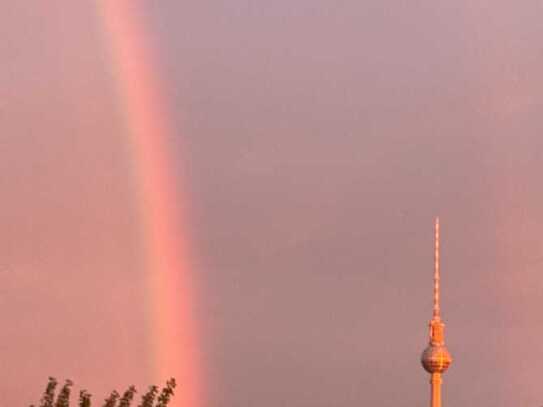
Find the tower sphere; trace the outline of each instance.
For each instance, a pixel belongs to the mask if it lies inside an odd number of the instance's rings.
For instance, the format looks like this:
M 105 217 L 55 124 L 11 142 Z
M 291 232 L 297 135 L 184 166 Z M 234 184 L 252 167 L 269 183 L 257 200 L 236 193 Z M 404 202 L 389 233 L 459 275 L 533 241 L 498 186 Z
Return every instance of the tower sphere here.
M 452 362 L 452 358 L 446 347 L 442 345 L 438 345 L 430 344 L 423 352 L 421 357 L 421 361 L 422 365 L 427 372 L 432 373 L 441 373 L 445 372 Z

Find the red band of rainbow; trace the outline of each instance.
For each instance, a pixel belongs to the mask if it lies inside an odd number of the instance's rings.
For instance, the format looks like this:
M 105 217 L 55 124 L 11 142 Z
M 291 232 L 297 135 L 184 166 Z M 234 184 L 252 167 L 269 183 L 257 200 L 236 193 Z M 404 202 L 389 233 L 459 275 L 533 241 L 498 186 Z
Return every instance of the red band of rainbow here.
M 154 371 L 152 375 L 159 385 L 172 375 L 178 382 L 178 389 L 171 406 L 196 407 L 201 406 L 197 332 L 193 309 L 194 286 L 190 278 L 190 261 L 186 229 L 182 219 L 184 195 L 179 188 L 179 179 L 174 180 L 168 140 L 175 134 L 169 120 L 166 98 L 161 96 L 161 89 L 156 73 L 156 63 L 141 14 L 142 10 L 138 2 L 127 0 L 98 0 L 98 5 L 108 39 L 118 85 L 120 100 L 127 124 L 127 131 L 136 169 L 140 195 L 142 223 L 145 238 L 146 264 L 151 308 L 150 315 Z

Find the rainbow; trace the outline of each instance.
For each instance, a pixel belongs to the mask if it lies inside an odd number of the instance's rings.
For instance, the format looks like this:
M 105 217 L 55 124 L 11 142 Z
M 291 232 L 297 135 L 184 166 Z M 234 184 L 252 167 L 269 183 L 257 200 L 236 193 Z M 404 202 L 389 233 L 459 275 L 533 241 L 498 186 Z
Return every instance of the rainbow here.
M 115 73 L 120 105 L 125 116 L 127 140 L 131 151 L 139 187 L 139 200 L 145 251 L 145 265 L 150 298 L 150 324 L 152 356 L 154 372 L 150 372 L 155 382 L 160 384 L 170 377 L 175 377 L 179 384 L 172 406 L 195 407 L 201 406 L 201 397 L 197 329 L 194 315 L 194 283 L 190 278 L 190 256 L 187 239 L 186 226 L 183 222 L 183 203 L 187 200 L 179 186 L 180 182 L 173 175 L 168 139 L 174 135 L 167 104 L 158 79 L 156 61 L 143 18 L 141 6 L 132 0 L 97 0 L 98 10 L 105 33 Z

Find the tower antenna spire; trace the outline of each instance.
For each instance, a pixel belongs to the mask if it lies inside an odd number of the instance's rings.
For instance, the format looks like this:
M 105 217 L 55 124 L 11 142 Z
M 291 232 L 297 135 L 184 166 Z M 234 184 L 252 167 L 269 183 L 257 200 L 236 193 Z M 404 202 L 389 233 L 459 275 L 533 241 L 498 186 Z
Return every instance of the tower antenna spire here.
M 434 285 L 433 318 L 440 320 L 440 230 L 439 217 L 436 217 L 434 226 L 435 234 L 434 260 Z

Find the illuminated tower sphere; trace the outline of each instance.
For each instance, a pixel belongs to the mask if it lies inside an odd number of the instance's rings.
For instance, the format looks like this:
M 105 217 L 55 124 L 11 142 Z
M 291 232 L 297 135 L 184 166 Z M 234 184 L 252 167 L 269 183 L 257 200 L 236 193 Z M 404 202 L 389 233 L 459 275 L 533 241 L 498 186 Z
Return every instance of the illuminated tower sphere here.
M 425 370 L 431 374 L 431 400 L 430 407 L 441 407 L 441 384 L 442 382 L 441 375 L 445 372 L 452 362 L 452 358 L 445 346 L 444 337 L 444 330 L 445 324 L 441 321 L 439 297 L 440 293 L 439 250 L 439 218 L 435 219 L 435 241 L 434 276 L 434 295 L 433 316 L 429 324 L 429 344 L 422 354 L 421 359 L 422 364 Z

